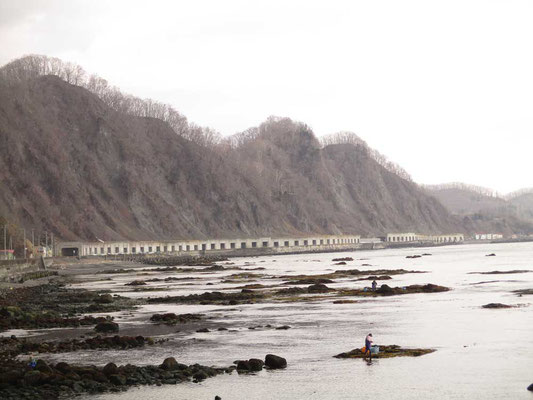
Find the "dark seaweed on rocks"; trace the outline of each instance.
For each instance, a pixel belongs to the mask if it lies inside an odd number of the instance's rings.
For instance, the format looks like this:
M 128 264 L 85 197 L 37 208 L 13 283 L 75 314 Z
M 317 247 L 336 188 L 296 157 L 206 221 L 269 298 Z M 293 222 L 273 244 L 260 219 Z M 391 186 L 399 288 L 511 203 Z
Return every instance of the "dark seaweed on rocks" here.
M 434 349 L 423 349 L 419 348 L 411 349 L 403 348 L 397 345 L 379 345 L 379 354 L 373 354 L 371 358 L 382 358 L 405 357 L 416 357 L 434 352 Z M 339 354 L 334 356 L 336 358 L 364 358 L 368 356 L 360 350 L 362 349 L 357 348 L 348 352 Z
M 248 302 L 264 298 L 263 294 L 255 292 L 247 293 L 249 292 L 241 293 L 243 292 L 233 293 L 211 292 L 205 292 L 201 294 L 194 294 L 182 296 L 172 296 L 153 298 L 148 298 L 148 303 L 156 304 L 161 303 L 185 303 L 208 304 L 222 304 L 226 303 L 233 304 L 237 304 L 240 302 Z
M 64 362 L 49 365 L 44 360 L 38 360 L 36 367 L 32 369 L 24 362 L 13 360 L 9 360 L 0 364 L 0 399 L 11 400 L 26 398 L 31 399 L 57 399 L 61 397 L 70 397 L 84 393 L 95 394 L 105 392 L 115 392 L 127 390 L 130 386 L 146 385 L 177 384 L 190 381 L 198 382 L 225 372 L 231 372 L 236 367 L 216 368 L 204 366 L 198 364 L 188 365 L 177 363 L 174 358 L 168 358 L 160 365 L 136 366 L 131 364 L 120 366 L 110 363 L 103 367 L 70 365 Z
M 166 313 L 162 314 L 155 314 L 149 319 L 153 322 L 159 323 L 163 323 L 169 325 L 173 325 L 179 323 L 185 323 L 193 321 L 197 321 L 203 318 L 205 316 L 202 314 L 190 314 L 192 313 L 185 314 Z
M 83 290 L 77 289 L 67 289 L 57 284 L 47 284 L 33 287 L 23 287 L 11 290 L 0 291 L 0 331 L 11 329 L 29 329 L 78 326 L 83 325 L 93 325 L 106 320 L 103 316 L 97 318 L 89 316 L 80 317 L 79 314 L 109 312 L 122 310 L 134 307 L 137 302 L 127 298 Z
M 154 344 L 154 339 L 142 336 L 101 336 L 99 335 L 93 338 L 83 339 L 71 339 L 59 341 L 38 342 L 34 342 L 27 338 L 20 338 L 14 337 L 4 338 L 0 338 L 0 355 L 3 357 L 14 357 L 20 354 L 37 353 L 54 353 L 71 352 L 80 350 L 109 349 L 117 349 L 122 350 L 141 347 Z
M 227 257 L 221 256 L 160 256 L 158 257 L 148 257 L 140 259 L 140 263 L 141 262 L 148 265 L 171 266 L 212 266 L 214 263 L 228 260 Z

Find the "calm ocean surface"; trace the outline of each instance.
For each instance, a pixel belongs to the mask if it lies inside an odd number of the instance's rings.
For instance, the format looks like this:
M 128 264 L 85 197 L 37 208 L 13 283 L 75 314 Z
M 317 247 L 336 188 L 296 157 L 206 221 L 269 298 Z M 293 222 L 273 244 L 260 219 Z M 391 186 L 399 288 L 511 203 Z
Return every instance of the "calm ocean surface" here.
M 333 304 L 333 299 L 306 303 L 267 303 L 235 306 L 151 305 L 140 310 L 148 316 L 155 312 L 204 312 L 215 321 L 234 327 L 236 332 L 229 331 L 171 335 L 169 345 L 124 352 L 112 351 L 93 351 L 57 355 L 63 360 L 101 365 L 111 361 L 120 364 L 159 364 L 165 357 L 174 356 L 179 362 L 221 366 L 229 366 L 236 359 L 263 358 L 268 352 L 287 358 L 289 368 L 279 371 L 264 371 L 251 375 L 220 375 L 198 384 L 191 383 L 171 386 L 133 388 L 123 393 L 85 397 L 103 400 L 142 399 L 166 400 L 187 399 L 213 399 L 217 394 L 223 399 L 385 399 L 533 399 L 533 394 L 526 390 L 533 378 L 533 296 L 518 297 L 512 290 L 533 288 L 533 273 L 494 275 L 467 274 L 474 271 L 533 269 L 533 243 L 466 245 L 420 249 L 408 249 L 260 257 L 233 260 L 238 266 L 263 267 L 267 270 L 256 272 L 270 275 L 327 273 L 339 269 L 407 269 L 429 271 L 424 274 L 397 275 L 385 282 L 391 286 L 432 283 L 452 287 L 451 292 L 364 299 L 355 304 Z M 371 364 L 359 359 L 335 360 L 334 355 L 363 345 L 365 335 L 372 331 L 376 344 L 396 344 L 406 347 L 424 347 L 438 349 L 435 353 L 416 358 L 375 359 Z M 220 284 L 221 276 L 237 271 L 225 271 L 213 276 L 212 285 L 206 286 L 207 280 L 173 285 L 168 294 L 200 293 L 238 285 Z M 84 286 L 124 289 L 123 283 L 131 280 L 132 276 L 115 276 L 113 282 L 100 282 Z M 518 308 L 497 310 L 481 309 L 481 305 L 492 302 L 523 306 Z M 350 280 L 338 280 L 332 287 L 361 287 L 370 283 Z M 250 325 L 291 325 L 291 330 L 249 329 Z M 332 258 L 349 256 L 355 258 L 345 266 L 333 265 Z M 128 293 L 132 296 L 163 296 L 162 292 Z M 426 252 L 433 255 L 409 260 L 406 256 Z M 123 314 L 120 324 L 135 323 L 133 318 Z M 259 279 L 256 283 L 273 284 L 271 279 Z M 496 253 L 496 257 L 485 257 L 490 253 Z

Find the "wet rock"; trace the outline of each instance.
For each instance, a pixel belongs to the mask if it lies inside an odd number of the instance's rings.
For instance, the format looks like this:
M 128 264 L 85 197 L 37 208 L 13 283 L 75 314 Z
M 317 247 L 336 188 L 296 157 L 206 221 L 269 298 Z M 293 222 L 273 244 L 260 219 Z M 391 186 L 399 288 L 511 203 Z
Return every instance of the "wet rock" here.
M 220 396 L 216 395 L 214 400 L 222 400 Z
M 488 257 L 493 257 L 497 255 L 495 253 L 491 253 L 486 255 Z
M 334 281 L 330 279 L 324 278 L 305 278 L 307 279 L 290 280 L 292 281 L 285 282 L 285 284 L 304 285 L 323 284 L 334 283 Z
M 373 354 L 371 358 L 381 358 L 404 357 L 416 357 L 434 352 L 434 349 L 410 349 L 402 348 L 397 345 L 380 345 L 379 354 Z M 345 353 L 341 353 L 333 357 L 336 358 L 366 358 L 367 354 L 362 352 L 361 349 L 357 348 Z
M 113 303 L 114 300 L 111 294 L 104 294 L 99 296 L 95 299 L 96 304 L 97 303 L 104 304 L 108 304 Z
M 154 314 L 150 319 L 151 321 L 171 325 L 179 323 L 185 323 L 202 319 L 203 314 L 180 314 L 178 315 L 174 313 L 167 313 L 163 314 Z
M 206 379 L 209 377 L 207 373 L 205 371 L 201 370 L 200 370 L 193 375 L 193 379 L 196 381 L 201 381 Z
M 261 371 L 263 367 L 264 363 L 262 360 L 253 358 L 249 360 L 248 361 L 249 367 L 251 371 Z
M 200 333 L 207 333 L 211 331 L 207 328 L 202 328 L 200 329 L 199 329 L 195 332 Z
M 533 393 L 533 383 L 529 385 L 527 389 L 528 391 L 532 391 Z
M 173 266 L 183 265 L 190 266 L 212 266 L 216 262 L 228 261 L 227 257 L 210 255 L 211 256 L 164 256 L 144 258 L 145 257 L 140 258 L 140 262 L 150 265 Z
M 117 323 L 110 321 L 104 321 L 106 322 L 101 322 L 96 325 L 94 329 L 97 332 L 105 333 L 109 333 L 118 332 L 119 330 L 119 326 Z
M 302 288 L 298 287 L 291 287 L 289 288 L 281 289 L 276 292 L 276 294 L 281 295 L 296 295 L 306 293 L 306 290 Z
M 512 308 L 512 306 L 510 305 L 505 304 L 501 303 L 490 303 L 482 306 L 482 308 L 489 309 L 497 309 Z
M 386 284 L 384 284 L 380 286 L 381 287 L 377 289 L 376 292 L 382 294 L 393 294 L 393 289 L 389 286 Z
M 127 286 L 141 286 L 146 285 L 146 282 L 141 280 L 135 280 L 131 282 L 130 282 L 124 285 Z
M 333 262 L 338 261 L 351 261 L 355 260 L 351 257 L 345 257 L 341 258 L 336 258 L 332 259 Z
M 112 384 L 120 386 L 122 386 L 126 384 L 126 377 L 116 374 L 117 375 L 113 375 L 109 376 L 109 380 Z
M 237 362 L 237 366 L 236 366 L 238 371 L 249 371 L 251 370 L 249 361 L 244 360 L 240 360 Z
M 335 265 L 346 265 L 347 263 L 343 261 L 341 261 L 334 264 Z
M 325 293 L 330 291 L 334 291 L 335 290 L 328 287 L 324 284 L 313 284 L 315 285 L 310 285 L 307 289 L 308 292 L 311 293 Z
M 279 330 L 287 330 L 291 328 L 291 327 L 287 325 L 285 325 L 277 327 L 274 329 Z
M 175 370 L 179 368 L 178 365 L 178 363 L 174 357 L 168 357 L 170 358 L 166 358 L 161 365 L 161 368 L 165 370 Z
M 286 359 L 276 355 L 271 354 L 267 354 L 265 358 L 265 366 L 271 369 L 280 369 L 285 368 L 287 367 L 287 363 Z
M 518 290 L 514 290 L 513 293 L 515 293 L 519 296 L 526 295 L 533 295 L 533 289 L 522 289 Z
M 475 274 L 492 275 L 509 274 L 513 274 L 526 273 L 533 272 L 532 270 L 509 270 L 505 271 L 493 270 L 495 271 L 481 272 L 469 272 L 469 274 Z
M 119 369 L 118 369 L 117 365 L 111 362 L 105 365 L 102 372 L 107 376 L 116 375 L 119 373 Z
M 239 293 L 205 292 L 201 294 L 194 294 L 183 296 L 172 296 L 157 298 L 152 298 L 148 299 L 148 303 L 182 303 L 217 304 L 238 304 L 239 301 L 248 301 L 261 299 L 266 296 L 262 293 L 255 292 L 251 293 Z

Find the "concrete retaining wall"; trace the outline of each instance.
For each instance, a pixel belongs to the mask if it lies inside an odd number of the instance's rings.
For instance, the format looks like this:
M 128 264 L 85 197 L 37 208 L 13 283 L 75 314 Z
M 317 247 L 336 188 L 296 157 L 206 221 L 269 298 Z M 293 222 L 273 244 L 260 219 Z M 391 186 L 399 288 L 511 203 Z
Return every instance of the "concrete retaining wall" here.
M 20 259 L 22 260 L 4 260 L 0 262 L 0 281 L 5 281 L 13 279 L 17 276 L 30 272 L 39 270 L 40 263 L 40 259 L 32 259 L 26 260 Z

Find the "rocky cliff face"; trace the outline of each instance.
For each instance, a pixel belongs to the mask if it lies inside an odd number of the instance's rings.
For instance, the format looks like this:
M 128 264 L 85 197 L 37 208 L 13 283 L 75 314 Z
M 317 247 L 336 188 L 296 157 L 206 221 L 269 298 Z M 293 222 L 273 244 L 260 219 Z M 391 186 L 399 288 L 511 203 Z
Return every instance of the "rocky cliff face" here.
M 112 109 L 86 89 L 69 84 L 55 76 L 41 76 L 2 86 L 0 93 L 0 213 L 23 226 L 49 229 L 63 239 L 120 239 L 192 238 L 319 233 L 339 233 L 378 234 L 390 230 L 433 232 L 463 231 L 463 227 L 441 204 L 416 185 L 386 170 L 372 159 L 364 147 L 350 144 L 321 146 L 309 127 L 286 119 L 272 119 L 262 124 L 253 137 L 236 146 L 202 146 L 177 135 L 168 124 L 158 119 L 128 115 Z

